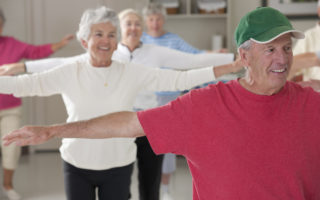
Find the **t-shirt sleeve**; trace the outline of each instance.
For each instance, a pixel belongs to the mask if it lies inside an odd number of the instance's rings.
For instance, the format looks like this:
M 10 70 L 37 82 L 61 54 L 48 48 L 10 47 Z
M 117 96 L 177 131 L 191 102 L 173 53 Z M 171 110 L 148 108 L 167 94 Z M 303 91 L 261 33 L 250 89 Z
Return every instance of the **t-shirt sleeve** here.
M 173 153 L 182 155 L 186 154 L 189 139 L 192 134 L 192 106 L 189 94 L 180 97 L 176 100 L 171 102 L 166 105 L 156 108 L 148 110 L 138 112 L 138 117 L 141 124 L 151 145 L 153 150 L 156 154 Z

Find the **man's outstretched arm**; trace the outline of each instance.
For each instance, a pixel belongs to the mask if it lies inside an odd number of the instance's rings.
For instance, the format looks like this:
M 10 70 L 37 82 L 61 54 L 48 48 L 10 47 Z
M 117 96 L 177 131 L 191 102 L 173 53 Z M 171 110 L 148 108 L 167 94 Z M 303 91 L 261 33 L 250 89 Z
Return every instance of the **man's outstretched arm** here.
M 53 138 L 90 138 L 95 139 L 102 138 L 125 137 L 135 137 L 144 136 L 145 134 L 135 112 L 129 112 L 126 111 L 122 112 L 114 113 L 88 120 L 50 126 L 27 126 L 20 129 L 14 131 L 7 135 L 3 138 L 4 144 L 7 145 L 14 143 L 19 146 L 40 144 L 45 142 Z

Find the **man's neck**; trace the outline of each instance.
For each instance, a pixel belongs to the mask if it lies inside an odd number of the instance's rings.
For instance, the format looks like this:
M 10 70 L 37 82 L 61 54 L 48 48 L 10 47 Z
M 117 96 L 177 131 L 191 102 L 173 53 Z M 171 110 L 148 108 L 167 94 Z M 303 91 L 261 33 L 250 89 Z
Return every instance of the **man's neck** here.
M 259 95 L 263 95 L 270 96 L 275 94 L 279 92 L 283 87 L 279 88 L 269 88 L 261 87 L 253 81 L 250 81 L 246 78 L 240 78 L 239 81 L 240 85 L 245 89 L 250 92 Z

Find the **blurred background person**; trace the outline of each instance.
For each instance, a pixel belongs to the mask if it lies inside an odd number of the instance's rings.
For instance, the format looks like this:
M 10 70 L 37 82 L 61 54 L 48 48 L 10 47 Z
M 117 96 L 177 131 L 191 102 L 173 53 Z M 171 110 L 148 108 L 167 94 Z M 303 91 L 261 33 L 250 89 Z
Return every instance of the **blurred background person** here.
M 166 18 L 166 9 L 159 3 L 150 3 L 145 7 L 144 7 L 142 12 L 144 20 L 146 27 L 146 31 L 142 35 L 141 40 L 146 44 L 156 44 L 162 46 L 164 46 L 181 51 L 195 54 L 198 53 L 202 53 L 206 51 L 200 50 L 194 47 L 188 43 L 186 41 L 176 34 L 169 32 L 164 29 L 164 26 Z
M 73 35 L 67 35 L 59 42 L 51 44 L 39 45 L 34 45 L 23 42 L 16 39 L 14 37 L 2 35 L 3 30 L 6 19 L 3 11 L 0 7 L 0 65 L 18 62 L 22 59 L 37 59 L 47 57 L 56 51 L 68 44 L 73 37 Z M 21 109 L 21 99 L 5 94 L 0 94 L 0 126 L 1 136 L 5 135 L 11 131 L 19 127 L 20 123 Z M 16 169 L 19 158 L 21 153 L 21 148 L 14 146 L 5 146 L 1 145 L 2 149 L 3 182 L 3 190 L 5 195 L 11 200 L 17 199 L 21 199 L 20 195 L 14 190 L 13 181 L 14 170 Z
M 146 31 L 142 33 L 141 41 L 145 44 L 154 44 L 167 47 L 173 49 L 188 53 L 197 54 L 204 53 L 207 51 L 197 49 L 188 43 L 176 34 L 169 32 L 164 29 L 165 20 L 167 15 L 165 7 L 160 3 L 153 2 L 144 7 L 142 12 L 145 24 Z M 173 199 L 169 189 L 169 184 L 171 175 L 176 169 L 176 154 L 164 154 L 162 169 L 161 188 L 162 192 L 163 200 L 169 200 Z M 181 92 L 157 92 L 156 96 L 159 106 L 164 105 L 180 96 Z M 221 50 L 221 52 L 226 52 L 226 50 Z M 167 66 L 160 66 L 163 67 L 169 67 Z
M 298 40 L 293 49 L 294 56 L 295 55 L 311 52 L 314 53 L 320 50 L 320 21 L 318 21 L 314 27 L 309 29 L 304 32 L 305 34 L 305 39 L 301 40 Z M 319 65 L 315 66 L 314 66 L 302 69 L 296 71 L 292 71 L 291 74 L 297 75 L 301 75 L 304 76 L 297 79 L 300 80 L 320 79 L 320 70 Z M 318 16 L 319 18 L 320 16 L 320 0 L 318 0 L 317 12 Z

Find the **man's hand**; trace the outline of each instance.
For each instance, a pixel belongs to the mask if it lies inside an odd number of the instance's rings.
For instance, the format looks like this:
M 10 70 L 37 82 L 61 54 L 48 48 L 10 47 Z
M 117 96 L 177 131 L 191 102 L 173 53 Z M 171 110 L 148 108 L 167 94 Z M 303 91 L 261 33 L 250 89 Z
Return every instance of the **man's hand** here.
M 19 146 L 32 145 L 40 144 L 43 143 L 52 138 L 52 137 L 49 133 L 49 127 L 32 126 L 28 126 L 14 131 L 7 135 L 2 138 L 5 146 L 9 145 L 12 143 L 14 143 Z
M 315 91 L 319 92 L 320 90 L 320 80 L 313 80 L 315 79 L 308 81 L 299 82 L 297 83 L 303 87 L 310 87 L 314 89 Z

